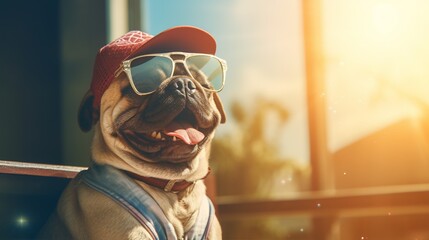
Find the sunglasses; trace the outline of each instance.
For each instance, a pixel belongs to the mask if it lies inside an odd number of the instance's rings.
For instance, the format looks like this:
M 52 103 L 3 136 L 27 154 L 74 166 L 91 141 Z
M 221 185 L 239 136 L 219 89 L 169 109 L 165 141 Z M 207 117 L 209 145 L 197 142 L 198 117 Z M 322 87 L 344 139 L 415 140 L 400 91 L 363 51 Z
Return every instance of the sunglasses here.
M 207 91 L 218 92 L 223 89 L 225 82 L 225 77 L 227 66 L 225 61 L 213 55 L 196 53 L 174 52 L 169 53 L 150 54 L 138 56 L 128 60 L 123 61 L 119 69 L 115 73 L 115 77 L 119 76 L 120 73 L 125 72 L 135 93 L 139 95 L 147 95 L 155 92 L 162 83 L 173 76 L 177 63 L 183 64 L 187 74 L 200 83 Z

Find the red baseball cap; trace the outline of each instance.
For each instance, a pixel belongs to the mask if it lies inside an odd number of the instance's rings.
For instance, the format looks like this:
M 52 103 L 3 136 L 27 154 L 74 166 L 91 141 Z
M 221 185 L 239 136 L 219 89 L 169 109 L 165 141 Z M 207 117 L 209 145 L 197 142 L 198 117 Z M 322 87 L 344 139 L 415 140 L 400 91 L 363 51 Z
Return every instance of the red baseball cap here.
M 216 50 L 216 43 L 214 38 L 207 32 L 198 28 L 190 26 L 178 26 L 164 31 L 155 36 L 139 31 L 131 31 L 122 36 L 101 48 L 97 54 L 95 61 L 90 89 L 94 95 L 93 104 L 93 109 L 99 109 L 102 95 L 109 86 L 114 78 L 114 73 L 119 67 L 122 61 L 138 55 L 156 53 L 161 53 L 177 51 L 211 54 L 215 54 Z

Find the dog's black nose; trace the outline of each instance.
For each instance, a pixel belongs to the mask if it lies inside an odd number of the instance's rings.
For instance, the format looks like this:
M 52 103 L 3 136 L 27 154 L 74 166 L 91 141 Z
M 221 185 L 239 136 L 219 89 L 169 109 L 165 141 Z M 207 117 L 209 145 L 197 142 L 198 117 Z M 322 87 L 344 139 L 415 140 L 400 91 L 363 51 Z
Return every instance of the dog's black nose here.
M 191 79 L 184 77 L 180 77 L 172 80 L 170 84 L 174 90 L 181 94 L 182 95 L 187 96 L 185 95 L 190 95 L 196 92 L 196 87 L 194 83 Z

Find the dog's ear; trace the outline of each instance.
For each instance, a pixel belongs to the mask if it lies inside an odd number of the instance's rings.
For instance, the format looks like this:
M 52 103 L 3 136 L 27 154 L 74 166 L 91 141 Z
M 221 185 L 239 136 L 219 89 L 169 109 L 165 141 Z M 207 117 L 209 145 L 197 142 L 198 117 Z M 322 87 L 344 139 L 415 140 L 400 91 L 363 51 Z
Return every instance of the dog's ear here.
M 218 94 L 216 93 L 214 93 L 213 96 L 215 104 L 220 113 L 221 117 L 221 122 L 219 123 L 225 123 L 226 121 L 226 115 L 224 110 L 223 105 Z
M 93 106 L 93 101 L 94 97 L 92 92 L 89 90 L 85 95 L 82 100 L 78 113 L 78 121 L 80 129 L 84 132 L 89 132 L 92 128 L 92 126 L 96 124 L 99 118 L 99 109 L 94 109 Z

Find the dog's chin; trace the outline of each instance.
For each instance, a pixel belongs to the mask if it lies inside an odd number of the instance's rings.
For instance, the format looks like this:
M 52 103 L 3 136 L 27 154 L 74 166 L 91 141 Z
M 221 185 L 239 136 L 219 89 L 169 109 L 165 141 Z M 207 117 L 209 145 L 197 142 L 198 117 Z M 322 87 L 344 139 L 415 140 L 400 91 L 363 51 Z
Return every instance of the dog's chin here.
M 198 154 L 207 141 L 210 134 L 211 130 L 199 130 L 204 134 L 204 138 L 199 140 L 199 142 L 195 143 L 189 140 L 183 140 L 175 136 L 171 136 L 167 134 L 162 130 L 145 132 L 139 132 L 131 130 L 123 130 L 120 134 L 125 143 L 134 150 L 136 156 L 140 158 L 141 160 L 153 163 L 172 163 L 176 164 L 183 163 L 187 163 L 193 160 Z

